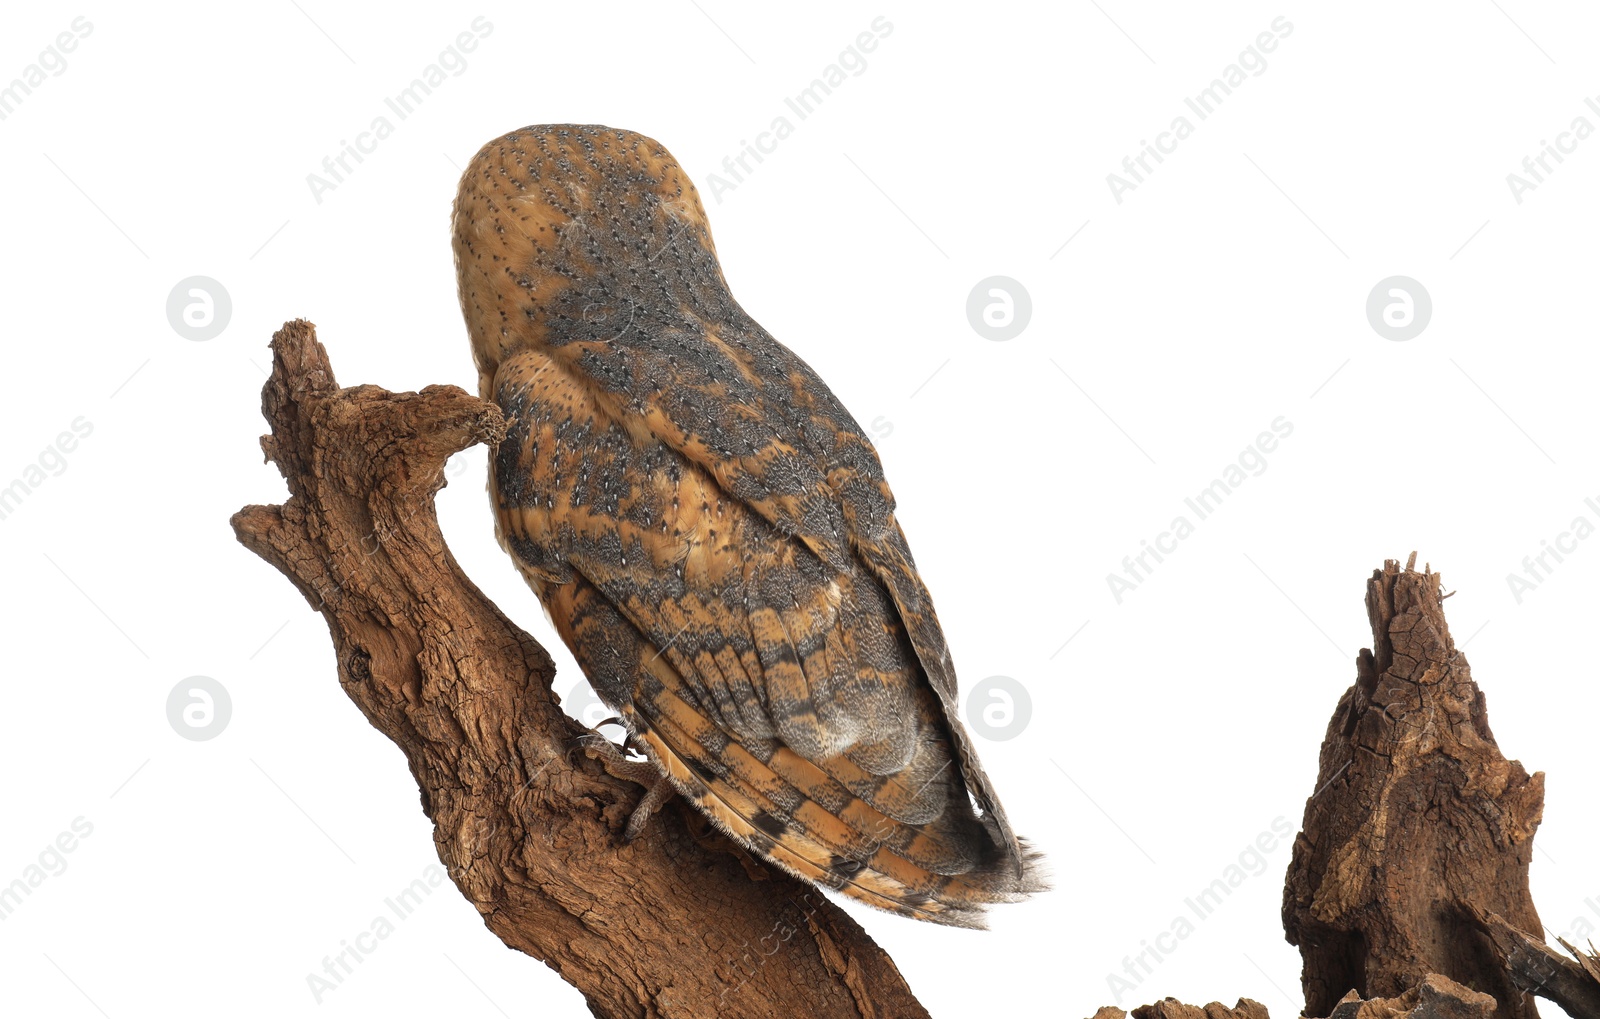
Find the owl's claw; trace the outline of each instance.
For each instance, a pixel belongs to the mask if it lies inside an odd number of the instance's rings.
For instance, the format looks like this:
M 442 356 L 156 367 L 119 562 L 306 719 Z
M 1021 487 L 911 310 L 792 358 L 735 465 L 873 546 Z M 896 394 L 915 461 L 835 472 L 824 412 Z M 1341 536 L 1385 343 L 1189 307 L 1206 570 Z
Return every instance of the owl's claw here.
M 594 727 L 596 731 L 607 725 L 615 725 L 624 730 L 625 734 L 622 745 L 626 749 L 642 757 L 647 755 L 644 745 L 639 739 L 636 734 L 629 730 L 623 718 L 619 716 L 612 716 L 597 723 Z
M 623 831 L 623 840 L 629 842 L 637 838 L 656 811 L 673 797 L 674 789 L 670 782 L 652 762 L 627 758 L 618 746 L 602 737 L 598 739 L 584 738 L 580 744 L 587 755 L 602 762 L 607 772 L 617 777 L 644 787 L 646 791 L 631 813 Z M 630 734 L 629 748 L 642 753 L 640 748 L 634 745 Z

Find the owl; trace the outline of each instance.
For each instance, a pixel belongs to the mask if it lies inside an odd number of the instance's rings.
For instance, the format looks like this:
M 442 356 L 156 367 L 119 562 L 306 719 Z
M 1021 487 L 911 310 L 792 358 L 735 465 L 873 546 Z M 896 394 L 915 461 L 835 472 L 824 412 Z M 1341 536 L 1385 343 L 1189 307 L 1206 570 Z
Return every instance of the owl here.
M 933 604 L 913 562 L 879 458 L 862 429 L 813 370 L 748 316 L 728 290 L 694 184 L 665 147 L 641 134 L 599 126 L 551 125 L 519 129 L 483 146 L 463 175 L 453 210 L 453 241 L 461 304 L 484 397 L 503 409 L 508 432 L 491 456 L 489 487 L 498 536 L 600 697 L 618 716 L 661 777 L 628 826 L 630 834 L 665 794 L 681 794 L 747 849 L 800 878 L 893 913 L 942 924 L 979 927 L 987 904 L 1017 900 L 1044 888 L 1038 855 L 1016 835 L 958 717 L 956 676 Z

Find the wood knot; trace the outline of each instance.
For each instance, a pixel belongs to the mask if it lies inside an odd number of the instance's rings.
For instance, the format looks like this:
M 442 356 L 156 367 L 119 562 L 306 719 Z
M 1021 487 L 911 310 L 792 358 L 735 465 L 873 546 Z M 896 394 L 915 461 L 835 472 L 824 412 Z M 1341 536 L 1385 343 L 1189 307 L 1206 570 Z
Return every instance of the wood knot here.
M 346 660 L 346 672 L 355 681 L 364 683 L 370 681 L 372 677 L 369 653 L 365 649 L 358 646 L 353 649 Z

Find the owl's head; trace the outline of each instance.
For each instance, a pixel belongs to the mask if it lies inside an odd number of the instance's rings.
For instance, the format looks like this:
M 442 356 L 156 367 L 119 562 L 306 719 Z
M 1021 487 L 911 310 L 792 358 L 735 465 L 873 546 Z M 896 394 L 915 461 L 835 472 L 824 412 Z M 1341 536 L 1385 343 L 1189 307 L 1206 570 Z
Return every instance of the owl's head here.
M 497 366 L 511 353 L 532 346 L 616 342 L 646 321 L 693 314 L 731 300 L 718 265 L 707 219 L 692 181 L 663 146 L 642 134 L 595 125 L 538 125 L 511 132 L 483 146 L 462 176 L 453 212 L 454 248 L 460 299 L 486 398 Z

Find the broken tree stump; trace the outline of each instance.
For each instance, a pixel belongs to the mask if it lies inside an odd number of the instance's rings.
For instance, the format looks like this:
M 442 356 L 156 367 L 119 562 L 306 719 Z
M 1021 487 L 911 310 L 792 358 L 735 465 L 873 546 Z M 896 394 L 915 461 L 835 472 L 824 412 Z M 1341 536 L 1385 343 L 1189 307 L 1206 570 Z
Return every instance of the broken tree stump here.
M 1499 914 L 1524 931 L 1542 930 L 1527 886 L 1532 840 L 1542 814 L 1544 778 L 1503 757 L 1489 728 L 1484 698 L 1447 629 L 1438 574 L 1414 571 L 1415 552 L 1404 568 L 1389 559 L 1368 582 L 1367 605 L 1375 645 L 1358 656 L 1356 682 L 1342 697 L 1326 731 L 1314 795 L 1308 800 L 1286 881 L 1282 915 L 1288 941 L 1301 949 L 1306 1016 L 1328 1016 L 1352 988 L 1363 998 L 1398 997 L 1435 972 L 1497 1000 L 1496 1019 L 1536 1019 L 1533 999 L 1513 982 L 1492 942 L 1476 928 L 1468 910 L 1474 906 Z
M 240 542 L 284 573 L 328 623 L 336 653 L 340 685 L 368 720 L 399 747 L 420 789 L 422 810 L 434 822 L 434 846 L 458 888 L 505 944 L 543 961 L 583 993 L 591 1012 L 602 1019 L 701 1019 L 706 1016 L 841 1019 L 927 1018 L 891 960 L 857 923 L 815 888 L 733 852 L 733 843 L 692 827 L 682 811 L 662 811 L 632 843 L 621 840 L 623 825 L 643 791 L 582 750 L 600 737 L 564 715 L 550 686 L 555 670 L 544 649 L 500 612 L 463 573 L 444 542 L 433 507 L 447 457 L 478 442 L 495 443 L 505 434 L 500 409 L 450 385 L 397 394 L 372 386 L 340 389 L 312 324 L 294 320 L 273 336 L 273 370 L 261 398 L 271 430 L 261 447 L 289 483 L 290 498 L 280 506 L 246 506 L 231 521 Z

